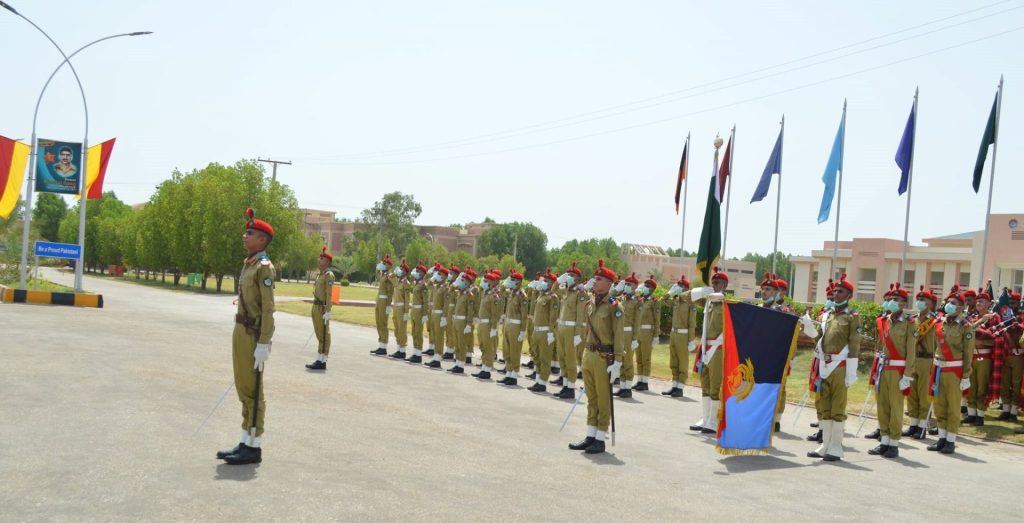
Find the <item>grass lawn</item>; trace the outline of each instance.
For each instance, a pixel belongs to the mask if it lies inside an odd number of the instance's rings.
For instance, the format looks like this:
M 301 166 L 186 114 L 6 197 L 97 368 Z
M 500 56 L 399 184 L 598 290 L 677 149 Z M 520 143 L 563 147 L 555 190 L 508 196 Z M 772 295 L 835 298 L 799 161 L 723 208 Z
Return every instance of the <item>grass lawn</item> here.
M 27 289 L 32 290 L 74 293 L 74 288 L 58 284 L 42 278 L 36 279 L 30 277 L 27 281 Z M 18 288 L 18 281 L 14 281 L 12 282 L 0 282 L 2 284 L 8 287 Z
M 207 278 L 207 287 L 205 291 L 198 285 L 191 287 L 184 285 L 187 279 L 183 276 L 177 286 L 173 284 L 173 277 L 168 273 L 166 282 L 162 282 L 159 273 L 147 280 L 143 278 L 136 278 L 134 274 L 126 274 L 122 276 L 113 276 L 109 274 L 88 273 L 88 276 L 104 278 L 177 291 L 210 294 L 217 294 L 216 287 L 216 279 L 212 276 Z M 275 294 L 281 296 L 312 298 L 313 283 L 278 281 L 275 285 Z M 375 287 L 350 285 L 346 287 L 340 287 L 342 299 L 355 300 L 374 301 L 377 293 Z M 232 277 L 225 276 L 222 283 L 222 289 L 219 294 L 234 294 L 234 283 Z

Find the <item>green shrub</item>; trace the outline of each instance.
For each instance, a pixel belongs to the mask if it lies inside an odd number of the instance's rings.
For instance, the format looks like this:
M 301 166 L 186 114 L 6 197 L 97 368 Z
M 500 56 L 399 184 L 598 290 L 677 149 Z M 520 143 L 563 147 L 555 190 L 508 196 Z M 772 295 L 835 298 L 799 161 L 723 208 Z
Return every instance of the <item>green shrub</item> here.
M 350 281 L 346 279 L 342 279 L 339 283 L 342 287 L 346 287 L 350 285 Z

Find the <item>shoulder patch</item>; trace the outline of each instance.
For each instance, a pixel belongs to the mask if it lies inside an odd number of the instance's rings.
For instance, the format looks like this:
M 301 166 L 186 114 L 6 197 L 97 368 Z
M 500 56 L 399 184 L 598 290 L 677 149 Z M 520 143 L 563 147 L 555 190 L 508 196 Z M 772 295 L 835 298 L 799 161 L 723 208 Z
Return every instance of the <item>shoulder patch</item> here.
M 974 334 L 972 332 L 968 331 L 969 332 L 966 332 L 964 337 L 966 340 L 970 340 L 974 338 Z
M 579 301 L 583 302 L 587 300 L 588 299 L 586 295 L 583 293 L 579 293 Z
M 624 314 L 623 313 L 621 309 L 617 309 L 615 312 L 615 317 L 620 317 Z
M 273 283 L 273 280 L 269 277 L 268 277 L 263 280 L 263 285 L 266 287 L 271 287 Z
M 271 261 L 268 256 L 264 255 L 260 256 L 259 261 L 262 266 L 266 267 L 271 265 Z

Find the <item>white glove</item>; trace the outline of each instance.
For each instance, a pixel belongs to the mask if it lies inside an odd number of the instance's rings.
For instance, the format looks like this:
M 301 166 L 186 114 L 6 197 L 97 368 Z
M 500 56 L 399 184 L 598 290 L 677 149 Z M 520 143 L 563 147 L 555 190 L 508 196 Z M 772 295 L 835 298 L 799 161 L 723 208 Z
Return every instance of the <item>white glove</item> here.
M 817 337 L 817 331 L 815 328 L 814 323 L 807 313 L 805 315 L 800 317 L 800 321 L 803 326 L 803 333 L 807 336 L 812 338 L 812 339 Z
M 848 358 L 846 361 L 846 370 L 845 385 L 848 387 L 852 386 L 857 380 L 857 371 L 859 360 L 856 358 Z
M 326 322 L 330 321 L 331 317 L 331 312 L 329 311 L 325 311 L 322 316 L 324 322 Z
M 518 343 L 519 342 L 523 342 L 525 340 L 526 334 L 525 332 L 520 332 L 517 338 Z
M 269 359 L 271 344 L 265 344 L 257 343 L 254 353 L 254 370 L 261 372 L 263 371 L 265 362 Z
M 688 352 L 695 352 L 697 345 L 697 341 L 695 340 L 691 340 L 688 344 Z
M 907 376 L 902 376 L 899 382 L 899 386 L 900 390 L 905 390 L 909 388 L 914 378 Z
M 446 317 L 442 317 L 440 320 L 439 326 L 442 327 L 446 327 L 448 323 Z
M 960 382 L 960 391 L 964 391 L 968 390 L 971 386 L 971 382 L 969 378 L 963 378 Z
M 472 322 L 474 326 L 478 325 L 480 320 L 478 319 L 480 318 L 474 318 Z
M 422 317 L 421 315 L 421 322 L 422 324 L 426 324 L 428 321 L 428 317 L 427 315 L 423 315 Z
M 699 300 L 712 293 L 713 289 L 710 287 L 699 287 L 692 290 L 690 294 L 692 300 Z
M 582 339 L 580 335 L 575 335 L 573 338 L 573 343 L 574 347 L 578 347 L 582 342 Z
M 493 338 L 497 337 L 498 330 L 496 329 L 490 329 L 490 330 L 489 334 L 491 338 Z
M 616 361 L 615 363 L 607 367 L 607 371 L 609 375 L 609 382 L 614 384 L 614 381 L 620 377 L 622 364 L 621 362 Z
M 639 343 L 638 340 L 632 340 L 630 344 L 630 349 L 635 350 L 639 347 Z
M 712 293 L 708 295 L 707 296 L 707 300 L 710 301 L 722 301 L 726 299 L 726 296 L 722 293 Z
M 390 306 L 386 306 L 385 311 L 386 314 L 390 315 L 392 312 L 393 308 L 389 305 Z
M 547 335 L 547 342 L 550 344 L 554 343 L 555 339 L 555 338 L 554 334 L 549 332 Z
M 403 321 L 408 322 L 410 319 L 410 315 L 409 313 L 405 313 L 403 316 Z
M 463 332 L 466 334 L 470 334 L 472 331 L 472 327 L 468 325 L 465 327 Z

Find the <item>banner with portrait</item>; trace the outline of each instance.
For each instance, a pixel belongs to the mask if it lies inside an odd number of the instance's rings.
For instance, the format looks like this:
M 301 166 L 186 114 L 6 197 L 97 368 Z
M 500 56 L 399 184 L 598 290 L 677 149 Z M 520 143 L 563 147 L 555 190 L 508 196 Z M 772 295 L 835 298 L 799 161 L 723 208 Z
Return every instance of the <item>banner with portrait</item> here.
M 37 144 L 37 155 L 36 182 L 35 191 L 65 194 L 78 194 L 83 170 L 81 161 L 82 151 L 82 144 L 43 139 L 38 139 Z

